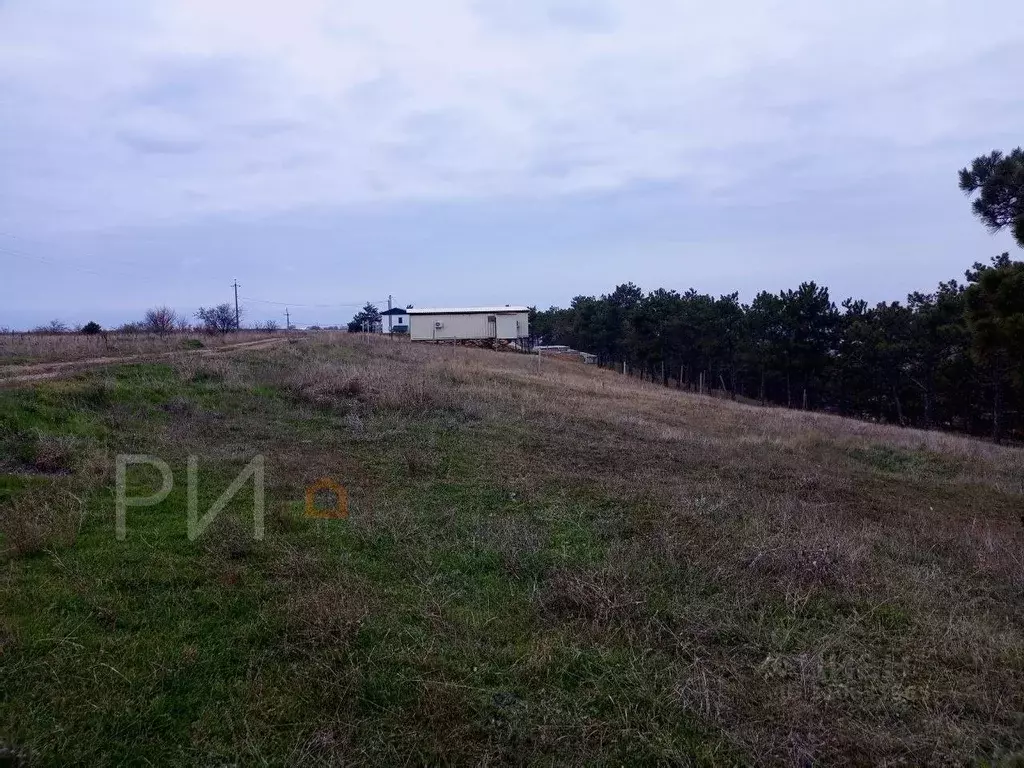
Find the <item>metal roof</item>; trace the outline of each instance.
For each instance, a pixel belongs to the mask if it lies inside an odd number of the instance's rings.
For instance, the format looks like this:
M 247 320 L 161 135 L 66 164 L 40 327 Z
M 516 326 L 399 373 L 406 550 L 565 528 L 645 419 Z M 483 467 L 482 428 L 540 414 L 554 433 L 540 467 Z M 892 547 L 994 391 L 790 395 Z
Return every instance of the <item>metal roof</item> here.
M 529 311 L 529 307 L 514 305 L 507 306 L 479 307 L 473 307 L 427 308 L 411 308 L 406 310 L 409 315 L 457 314 L 485 314 L 520 313 Z

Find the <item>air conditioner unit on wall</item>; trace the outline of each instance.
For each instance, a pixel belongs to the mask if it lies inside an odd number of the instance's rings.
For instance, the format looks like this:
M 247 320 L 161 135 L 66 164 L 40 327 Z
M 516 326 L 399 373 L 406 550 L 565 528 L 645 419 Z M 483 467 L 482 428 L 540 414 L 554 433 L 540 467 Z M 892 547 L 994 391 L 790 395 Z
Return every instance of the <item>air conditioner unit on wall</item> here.
M 435 321 L 434 326 L 435 329 L 441 329 L 445 326 L 444 325 L 442 321 Z

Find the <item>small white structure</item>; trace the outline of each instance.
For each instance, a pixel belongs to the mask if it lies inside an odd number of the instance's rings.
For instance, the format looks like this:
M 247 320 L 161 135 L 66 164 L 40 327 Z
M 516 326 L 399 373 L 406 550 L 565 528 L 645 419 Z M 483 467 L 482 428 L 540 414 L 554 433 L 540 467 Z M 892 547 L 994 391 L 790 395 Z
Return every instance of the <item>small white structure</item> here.
M 381 312 L 381 332 L 386 334 L 391 333 L 404 333 L 408 332 L 408 309 L 396 307 Z
M 524 339 L 529 336 L 528 319 L 529 307 L 508 305 L 499 307 L 445 308 L 408 308 L 410 335 L 412 341 L 473 340 L 497 339 L 504 340 Z

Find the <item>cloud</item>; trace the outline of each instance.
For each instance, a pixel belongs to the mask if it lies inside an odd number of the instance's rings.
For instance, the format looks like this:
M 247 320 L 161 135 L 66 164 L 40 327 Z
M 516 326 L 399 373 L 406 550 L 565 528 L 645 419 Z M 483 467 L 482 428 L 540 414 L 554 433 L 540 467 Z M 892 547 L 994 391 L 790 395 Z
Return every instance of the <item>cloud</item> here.
M 194 153 L 200 150 L 202 146 L 200 141 L 162 137 L 158 135 L 145 135 L 123 132 L 117 136 L 123 143 L 141 153 L 148 154 L 165 154 L 174 155 Z
M 518 2 L 514 0 L 476 0 L 472 9 L 492 31 L 501 34 L 525 35 L 543 34 L 549 27 L 560 28 L 577 33 L 611 32 L 615 29 L 617 16 L 611 3 L 603 0 L 546 0 L 542 2 Z
M 583 2 L 579 0 L 441 0 L 422 7 L 395 0 L 342 5 L 322 0 L 293 0 L 286 4 L 196 0 L 154 0 L 150 3 L 13 0 L 0 7 L 0 83 L 5 115 L 0 131 L 0 210 L 7 211 L 7 224 L 58 220 L 64 227 L 110 226 L 229 213 L 254 216 L 318 206 L 474 199 L 548 198 L 671 182 L 692 200 L 738 203 L 797 200 L 824 194 L 899 193 L 892 180 L 957 166 L 1011 138 L 1024 120 L 1016 82 L 1018 52 L 1024 42 L 1024 6 L 1012 0 L 988 0 L 983 10 L 948 0 L 843 4 L 803 0 L 745 0 L 714 4 L 670 0 Z

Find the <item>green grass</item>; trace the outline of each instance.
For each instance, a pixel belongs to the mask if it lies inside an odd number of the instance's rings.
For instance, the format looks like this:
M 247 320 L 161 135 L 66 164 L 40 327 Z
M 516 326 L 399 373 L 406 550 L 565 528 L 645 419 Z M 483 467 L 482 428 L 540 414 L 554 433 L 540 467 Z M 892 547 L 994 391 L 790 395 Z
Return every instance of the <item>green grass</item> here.
M 72 434 L 88 448 L 154 453 L 172 465 L 177 486 L 159 506 L 129 509 L 127 541 L 114 540 L 112 484 L 89 489 L 88 518 L 74 546 L 9 561 L 1 592 L 8 638 L 0 664 L 0 740 L 40 763 L 283 762 L 351 753 L 373 760 L 460 761 L 491 754 L 515 761 L 525 750 L 552 761 L 571 757 L 561 740 L 583 741 L 582 723 L 601 723 L 608 761 L 721 754 L 719 742 L 672 704 L 663 661 L 643 659 L 623 643 L 581 645 L 558 629 L 539 628 L 532 599 L 536 576 L 552 566 L 596 563 L 606 548 L 589 517 L 605 500 L 537 498 L 527 511 L 489 477 L 488 448 L 494 428 L 461 426 L 432 413 L 405 425 L 407 444 L 431 443 L 438 461 L 426 473 L 411 478 L 399 444 L 366 443 L 321 409 L 298 406 L 273 385 L 227 392 L 215 370 L 182 378 L 170 365 L 122 366 L 64 383 L 0 393 L 4 429 L 10 434 Z M 355 488 L 372 486 L 382 512 L 370 515 L 356 492 L 348 521 L 309 521 L 300 515 L 304 479 L 268 461 L 268 536 L 234 556 L 219 549 L 216 528 L 195 543 L 185 538 L 185 450 L 173 437 L 175 422 L 218 414 L 214 430 L 193 437 L 202 441 L 200 507 L 207 508 L 255 451 L 345 456 L 319 465 Z M 538 549 L 524 575 L 509 576 L 501 552 L 476 537 L 481 525 L 518 515 L 539 529 Z M 289 615 L 289 603 L 302 596 L 315 603 L 325 583 L 343 590 L 353 626 L 297 638 L 307 617 Z M 223 515 L 235 514 L 234 536 L 249 537 L 251 490 L 246 487 Z M 147 494 L 159 485 L 157 473 L 133 467 L 128 492 Z M 1 479 L 8 496 L 48 478 L 13 474 Z M 288 555 L 298 550 L 315 559 L 316 578 L 289 568 Z M 623 710 L 615 700 L 639 684 L 650 689 Z M 551 658 L 533 660 L 537 643 L 552 648 Z M 15 470 L 29 463 L 15 452 L 7 457 Z M 284 429 L 262 430 L 257 422 L 270 422 Z M 400 509 L 406 517 L 378 519 Z M 234 454 L 240 434 L 247 449 Z
M 957 467 L 955 463 L 940 455 L 926 450 L 908 450 L 885 445 L 872 445 L 865 448 L 856 448 L 850 451 L 853 457 L 870 467 L 888 473 L 902 476 L 933 475 L 950 475 L 956 472 Z
M 512 388 L 483 395 L 468 388 L 497 386 L 517 370 L 431 369 L 433 350 L 349 344 L 327 349 L 300 345 L 230 360 L 122 365 L 28 388 L 0 390 L 0 502 L 8 515 L 71 493 L 86 513 L 69 540 L 57 516 L 52 541 L 25 553 L 10 551 L 19 529 L 0 525 L 0 747 L 37 764 L 595 763 L 697 764 L 819 757 L 828 761 L 990 756 L 1021 748 L 1012 726 L 1021 701 L 1013 682 L 1024 680 L 1018 583 L 1001 571 L 982 572 L 957 535 L 904 551 L 893 537 L 876 546 L 870 510 L 912 478 L 931 504 L 955 508 L 964 495 L 945 456 L 871 442 L 849 449 L 854 461 L 876 472 L 841 515 L 834 504 L 862 472 L 807 462 L 790 469 L 704 442 L 698 450 L 648 439 L 614 447 L 601 441 L 631 438 L 599 420 L 634 405 L 632 392 L 599 412 L 529 409 Z M 256 453 L 266 459 L 266 537 L 252 540 L 252 483 L 243 487 L 203 538 L 187 540 L 185 470 L 189 454 L 200 457 L 200 510 L 206 510 Z M 152 453 L 171 465 L 177 485 L 162 504 L 128 509 L 126 541 L 115 540 L 113 457 L 119 453 Z M 966 662 L 957 643 L 936 639 L 952 631 L 940 593 L 970 586 L 1004 617 Z M 303 517 L 304 488 L 324 475 L 348 486 L 351 516 L 338 522 Z M 392 398 L 386 383 L 427 377 L 433 388 L 406 401 Z M 148 494 L 160 483 L 155 471 L 132 467 L 129 492 Z M 1016 503 L 999 484 L 988 489 L 993 516 Z M 779 451 L 779 461 L 812 457 L 820 441 Z M 950 576 L 913 582 L 925 556 Z M 507 356 L 474 352 L 473 365 L 514 365 Z M 961 606 L 962 617 L 997 622 L 984 607 Z M 1004 703 L 993 716 L 988 692 Z M 46 441 L 70 439 L 63 453 Z

